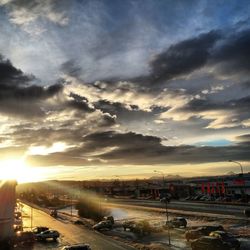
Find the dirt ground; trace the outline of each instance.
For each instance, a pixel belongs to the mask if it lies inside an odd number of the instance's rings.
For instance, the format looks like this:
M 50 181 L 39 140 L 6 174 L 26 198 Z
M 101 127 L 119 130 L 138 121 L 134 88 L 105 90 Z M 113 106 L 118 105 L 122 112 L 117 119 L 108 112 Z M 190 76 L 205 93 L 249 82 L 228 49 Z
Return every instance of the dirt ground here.
M 187 229 L 170 229 L 170 233 L 171 245 L 169 246 L 168 234 L 167 230 L 163 230 L 162 227 L 166 221 L 166 217 L 165 213 L 159 212 L 138 211 L 138 210 L 111 207 L 111 213 L 116 220 L 116 225 L 112 231 L 105 231 L 104 234 L 108 235 L 115 238 L 126 242 L 141 250 L 154 250 L 169 249 L 173 250 L 182 249 L 191 249 L 190 243 L 186 241 L 185 236 L 185 231 L 188 229 L 208 225 L 222 225 L 229 232 L 236 236 L 240 240 L 241 244 L 241 250 L 250 250 L 250 221 L 242 219 L 228 219 L 217 217 L 212 217 L 190 216 L 186 217 L 188 224 Z M 123 228 L 121 227 L 122 223 L 127 220 L 135 220 L 133 221 L 147 220 L 153 228 L 157 228 L 158 233 L 153 233 L 149 235 L 143 237 L 139 237 L 133 233 L 128 231 L 124 232 Z M 170 220 L 178 214 L 170 214 Z

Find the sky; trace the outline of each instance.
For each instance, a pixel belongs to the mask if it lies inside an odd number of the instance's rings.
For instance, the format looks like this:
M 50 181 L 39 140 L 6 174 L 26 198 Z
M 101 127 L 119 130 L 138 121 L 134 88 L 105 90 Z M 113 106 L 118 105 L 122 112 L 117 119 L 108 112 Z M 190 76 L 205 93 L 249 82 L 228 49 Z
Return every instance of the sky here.
M 191 0 L 187 1 L 149 0 L 0 0 L 0 168 L 7 170 L 7 162 L 20 160 L 33 171 L 43 179 L 76 179 L 109 178 L 116 176 L 123 178 L 145 178 L 153 175 L 154 170 L 162 171 L 166 174 L 178 174 L 182 176 L 213 175 L 225 174 L 231 171 L 239 173 L 239 165 L 228 160 L 240 162 L 246 172 L 250 171 L 250 38 L 250 1 L 216 0 Z

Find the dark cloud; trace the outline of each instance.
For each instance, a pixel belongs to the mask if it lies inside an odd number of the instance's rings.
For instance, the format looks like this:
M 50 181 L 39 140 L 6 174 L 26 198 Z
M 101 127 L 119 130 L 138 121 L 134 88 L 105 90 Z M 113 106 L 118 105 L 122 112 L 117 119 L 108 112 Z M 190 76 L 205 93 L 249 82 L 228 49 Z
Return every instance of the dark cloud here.
M 119 81 L 129 81 L 135 84 L 140 84 L 145 87 L 151 87 L 150 91 L 154 91 L 160 85 L 164 86 L 167 82 L 168 84 L 176 78 L 190 74 L 199 69 L 206 66 L 215 68 L 215 72 L 227 76 L 227 75 L 244 73 L 248 75 L 249 74 L 250 64 L 248 59 L 250 55 L 250 31 L 249 29 L 237 31 L 234 28 L 226 31 L 210 31 L 172 45 L 162 52 L 154 56 L 154 57 L 149 63 L 149 74 L 133 78 L 115 77 L 100 79 L 105 81 L 106 83 L 113 84 Z
M 95 150 L 100 148 L 98 147 L 115 147 L 115 149 L 105 153 L 98 155 L 98 158 L 104 159 L 112 163 L 121 162 L 125 164 L 156 164 L 179 163 L 198 163 L 222 161 L 233 158 L 239 160 L 249 160 L 250 158 L 248 153 L 249 147 L 242 144 L 236 146 L 220 147 L 198 147 L 181 145 L 183 146 L 165 146 L 161 144 L 160 138 L 152 136 L 144 136 L 140 134 L 130 133 L 121 134 L 110 131 L 108 132 L 91 134 L 85 137 L 86 147 Z
M 93 104 L 96 108 L 101 110 L 103 112 L 108 113 L 112 115 L 117 117 L 117 121 L 120 122 L 125 122 L 125 123 L 133 121 L 138 121 L 152 118 L 153 117 L 157 114 L 158 114 L 167 110 L 167 108 L 165 108 L 158 106 L 153 106 L 151 107 L 151 111 L 146 111 L 142 110 L 136 105 L 126 105 L 122 103 L 118 102 L 111 102 L 107 100 L 100 100 L 97 102 L 93 103 Z
M 137 134 L 132 132 L 122 134 L 114 131 L 108 131 L 104 132 L 98 132 L 88 135 L 84 137 L 84 141 L 87 148 L 92 149 L 107 147 L 119 146 L 120 145 L 133 148 L 134 147 L 140 147 L 143 145 L 151 145 L 149 146 L 158 145 L 160 142 L 160 138 L 152 136 L 145 136 L 141 134 Z
M 217 46 L 211 58 L 210 63 L 215 64 L 220 64 L 218 67 L 221 72 L 230 74 L 235 73 L 240 73 L 244 72 L 250 74 L 250 64 L 249 60 L 250 52 L 250 29 L 242 31 L 231 34 L 225 38 L 221 45 Z
M 14 115 L 22 116 L 32 118 L 36 116 L 43 116 L 44 112 L 41 106 L 40 102 L 56 95 L 63 91 L 63 87 L 61 84 L 57 84 L 46 87 L 36 85 L 32 85 L 32 81 L 35 77 L 24 74 L 21 70 L 16 68 L 12 65 L 10 61 L 5 59 L 0 55 L 0 112 L 7 114 Z
M 248 145 L 250 146 L 250 134 L 244 134 L 236 137 L 236 141 L 238 141 L 238 144 L 242 144 L 243 146 L 243 144 Z
M 116 116 L 114 115 L 110 115 L 109 113 L 105 113 L 102 115 L 102 119 L 100 121 L 99 126 L 102 127 L 108 127 L 112 126 L 116 124 Z
M 165 146 L 161 144 L 161 139 L 154 136 L 147 136 L 140 134 L 130 132 L 126 133 L 121 133 L 113 131 L 107 131 L 105 132 L 98 132 L 87 135 L 83 137 L 83 144 L 78 147 L 68 149 L 66 152 L 60 153 L 54 153 L 47 156 L 42 156 L 36 155 L 28 157 L 28 161 L 36 165 L 46 165 L 44 166 L 55 165 L 80 166 L 96 164 L 100 165 L 119 164 L 144 165 L 153 164 L 178 164 L 195 163 L 218 162 L 228 161 L 229 159 L 242 160 L 250 160 L 249 149 L 250 151 L 250 144 L 242 143 L 233 146 L 215 147 L 198 147 L 185 145 L 175 146 Z
M 237 135 L 236 139 L 242 141 L 250 141 L 250 134 L 246 134 L 238 136 Z
M 121 80 L 125 80 L 130 81 L 135 83 L 148 84 L 152 87 L 155 85 L 164 83 L 170 80 L 183 75 L 191 73 L 196 70 L 206 65 L 207 62 L 211 54 L 211 50 L 214 46 L 217 41 L 222 37 L 219 31 L 211 31 L 207 33 L 201 34 L 200 35 L 180 42 L 172 45 L 164 51 L 157 55 L 150 61 L 149 66 L 150 70 L 149 75 L 136 77 L 135 78 L 127 79 L 117 77 L 105 79 L 101 79 L 109 83 L 114 83 Z
M 71 97 L 71 100 L 67 101 L 66 105 L 69 107 L 74 108 L 72 109 L 77 109 L 81 111 L 90 112 L 94 112 L 95 110 L 95 108 L 93 107 L 91 107 L 90 103 L 89 103 L 87 98 L 84 97 L 74 93 L 70 93 L 69 97 Z
M 227 101 L 226 102 L 222 100 L 221 102 L 217 101 L 218 102 L 213 102 L 208 99 L 199 99 L 195 98 L 193 99 L 183 107 L 178 110 L 184 111 L 195 112 L 199 112 L 215 110 L 237 110 L 237 111 L 239 115 L 244 112 L 248 112 L 249 111 L 250 101 L 250 96 L 247 96 L 239 99 L 234 99 Z
M 63 89 L 62 85 L 55 84 L 57 85 L 52 85 L 48 87 L 43 87 L 35 85 L 33 85 L 25 87 L 0 85 L 0 101 L 2 101 L 8 99 L 12 99 L 25 101 L 28 100 L 30 101 L 40 99 L 44 99 L 49 98 L 59 93 Z
M 3 86 L 9 86 L 18 85 L 22 85 L 26 84 L 34 78 L 31 76 L 25 75 L 21 70 L 14 67 L 9 60 L 4 59 L 4 58 L 0 53 L 0 85 Z
M 198 69 L 205 65 L 210 55 L 210 49 L 214 46 L 215 42 L 219 40 L 220 36 L 219 31 L 212 31 L 208 33 L 202 34 L 197 37 L 180 42 L 171 46 L 164 52 L 160 54 L 154 58 L 150 65 L 152 70 L 152 81 L 157 82 L 166 81 L 182 75 L 190 73 L 197 69 Z

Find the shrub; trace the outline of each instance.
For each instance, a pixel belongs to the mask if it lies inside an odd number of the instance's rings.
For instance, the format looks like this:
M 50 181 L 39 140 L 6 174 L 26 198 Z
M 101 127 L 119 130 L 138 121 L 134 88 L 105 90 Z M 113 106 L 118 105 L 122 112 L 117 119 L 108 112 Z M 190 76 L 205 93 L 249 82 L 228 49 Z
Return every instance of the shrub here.
M 85 218 L 93 219 L 94 221 L 98 221 L 102 220 L 104 216 L 108 215 L 108 211 L 102 207 L 101 202 L 96 199 L 86 197 L 79 200 L 79 201 L 76 205 L 76 209 L 78 209 L 78 215 Z

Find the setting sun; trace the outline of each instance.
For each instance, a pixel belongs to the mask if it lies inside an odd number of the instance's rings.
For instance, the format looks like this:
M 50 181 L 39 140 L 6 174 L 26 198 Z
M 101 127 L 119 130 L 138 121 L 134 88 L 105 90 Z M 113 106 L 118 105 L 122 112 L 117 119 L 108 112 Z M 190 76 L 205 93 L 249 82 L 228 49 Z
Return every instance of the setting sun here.
M 7 180 L 14 179 L 18 181 L 18 183 L 31 182 L 37 181 L 41 180 L 41 174 L 39 174 L 35 168 L 30 167 L 26 165 L 23 159 L 14 159 L 16 160 L 10 159 L 12 160 L 5 160 L 0 162 L 0 180 Z

